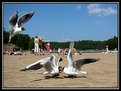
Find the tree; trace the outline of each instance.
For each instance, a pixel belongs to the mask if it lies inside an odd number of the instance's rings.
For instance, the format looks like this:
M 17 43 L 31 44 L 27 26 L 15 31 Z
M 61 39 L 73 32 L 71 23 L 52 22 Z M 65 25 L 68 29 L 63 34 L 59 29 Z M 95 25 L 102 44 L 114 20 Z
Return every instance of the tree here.
M 7 44 L 9 39 L 9 32 L 5 31 L 3 31 L 3 44 Z
M 75 41 L 75 45 L 73 46 L 78 50 L 87 50 L 92 49 L 96 50 L 97 49 L 102 50 L 100 49 L 105 49 L 106 45 L 108 45 L 110 50 L 112 50 L 116 48 L 118 49 L 118 37 L 115 36 L 107 40 L 101 41 L 85 40 L 79 41 Z M 17 45 L 17 46 L 22 48 L 24 50 L 28 50 L 28 49 L 30 50 L 34 48 L 34 38 L 30 38 L 29 35 L 25 34 L 19 34 L 15 35 L 13 38 L 12 36 L 11 43 L 16 45 Z M 57 50 L 59 48 L 69 48 L 69 46 L 70 42 L 50 42 L 51 44 L 51 49 L 55 49 Z M 3 44 L 7 44 L 9 39 L 9 32 L 5 31 L 5 28 L 3 28 L 4 32 L 3 30 Z
M 22 35 L 24 34 L 20 34 L 16 41 L 16 45 L 19 47 L 20 47 L 24 50 L 28 50 L 29 43 L 30 39 L 29 35 L 26 34 Z
M 29 49 L 30 50 L 34 48 L 34 38 L 31 38 L 29 42 L 28 50 Z
M 118 48 L 118 37 L 114 36 L 113 38 L 108 39 L 107 43 L 106 43 L 108 46 L 110 50 L 112 50 L 116 48 Z

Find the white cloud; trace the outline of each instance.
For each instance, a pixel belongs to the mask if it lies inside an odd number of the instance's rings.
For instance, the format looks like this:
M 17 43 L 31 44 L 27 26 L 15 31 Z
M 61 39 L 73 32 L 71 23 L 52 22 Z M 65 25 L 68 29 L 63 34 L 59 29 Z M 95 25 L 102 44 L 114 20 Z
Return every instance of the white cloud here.
M 96 14 L 98 16 L 106 16 L 116 14 L 117 12 L 114 8 L 110 7 L 106 8 L 102 8 L 101 9 L 100 4 L 89 4 L 87 7 L 89 15 L 93 15 Z
M 104 8 L 103 15 L 108 16 L 106 15 L 116 14 L 118 12 L 115 10 L 111 7 L 110 7 L 106 9 L 105 10 Z
M 103 11 L 101 10 L 103 9 L 99 8 L 99 4 L 91 4 L 86 8 L 90 11 L 88 11 L 89 15 L 95 14 L 99 14 L 99 13 Z
M 78 10 L 81 9 L 81 5 L 79 5 L 75 8 Z

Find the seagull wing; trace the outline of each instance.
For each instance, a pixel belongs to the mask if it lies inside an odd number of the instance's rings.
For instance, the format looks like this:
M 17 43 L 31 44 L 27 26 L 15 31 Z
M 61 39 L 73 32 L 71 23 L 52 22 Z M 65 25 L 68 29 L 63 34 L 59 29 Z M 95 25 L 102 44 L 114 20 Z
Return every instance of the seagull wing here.
M 10 25 L 9 32 L 9 41 L 7 42 L 10 42 L 12 37 L 14 36 L 14 31 L 15 31 L 13 27 L 11 26 Z
M 71 51 L 70 49 L 67 56 L 68 66 L 73 66 L 73 64 L 74 60 L 73 60 Z
M 72 42 L 74 41 L 70 42 L 68 56 L 67 54 L 68 66 L 73 66 L 73 63 L 74 61 L 72 57 L 72 49 L 74 46 L 74 42 Z
M 13 29 L 15 28 L 11 27 L 9 29 L 9 36 L 13 37 L 15 35 L 13 35 L 15 30 Z
M 44 58 L 33 63 L 25 67 L 26 68 L 21 70 L 21 71 L 30 70 L 37 70 L 43 67 L 50 59 L 50 57 L 46 57 L 48 58 Z
M 46 71 L 50 72 L 54 69 L 55 65 L 55 56 L 53 54 L 50 58 L 50 59 L 44 66 L 44 67 L 46 70 Z
M 19 27 L 23 26 L 21 25 L 27 22 L 29 20 L 30 20 L 34 13 L 34 11 L 26 13 L 18 19 L 17 24 L 18 22 L 18 27 Z
M 10 26 L 14 27 L 16 24 L 18 17 L 18 12 L 16 11 L 14 12 L 13 12 L 9 19 Z
M 51 61 L 53 66 L 55 67 L 56 66 L 55 61 L 55 55 L 53 53 L 50 60 Z
M 86 58 L 84 59 L 80 59 L 76 61 L 72 62 L 76 65 L 76 69 L 79 70 L 80 70 L 83 65 L 96 62 L 101 59 L 97 58 L 99 59 L 93 58 Z
M 74 41 L 71 41 L 69 46 L 69 50 L 73 48 L 74 46 Z
M 53 69 L 52 63 L 49 61 L 44 65 L 44 67 L 46 71 L 51 72 Z

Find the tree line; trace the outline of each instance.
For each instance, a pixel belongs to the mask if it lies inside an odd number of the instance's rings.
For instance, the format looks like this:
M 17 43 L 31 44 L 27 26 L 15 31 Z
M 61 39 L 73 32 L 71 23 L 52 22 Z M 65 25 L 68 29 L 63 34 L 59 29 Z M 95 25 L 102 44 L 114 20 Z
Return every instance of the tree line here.
M 106 46 L 107 44 L 110 50 L 114 50 L 116 47 L 118 50 L 118 37 L 115 36 L 111 38 L 103 41 L 98 40 L 100 41 L 87 40 L 75 41 L 75 43 L 74 47 L 78 50 L 89 50 L 87 49 L 101 50 L 106 48 Z M 17 34 L 19 35 L 15 35 L 13 38 L 12 36 L 11 43 L 14 44 L 24 50 L 30 50 L 34 48 L 34 40 L 33 36 L 32 38 L 27 34 Z M 59 48 L 67 48 L 69 47 L 69 43 L 71 42 L 67 41 L 69 42 L 51 42 L 53 41 L 50 42 L 52 51 L 53 49 L 57 50 Z M 3 33 L 3 44 L 7 44 L 9 39 L 9 32 L 8 32 L 4 30 Z

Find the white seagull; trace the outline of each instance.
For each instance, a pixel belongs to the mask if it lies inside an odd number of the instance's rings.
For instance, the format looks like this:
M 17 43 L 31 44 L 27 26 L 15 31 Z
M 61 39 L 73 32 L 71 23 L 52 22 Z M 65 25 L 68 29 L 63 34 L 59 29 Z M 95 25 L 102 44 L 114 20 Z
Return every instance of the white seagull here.
M 24 30 L 26 29 L 22 26 L 22 25 L 28 21 L 28 19 L 29 21 L 32 16 L 33 16 L 34 12 L 35 11 L 25 13 L 25 14 L 18 19 L 18 12 L 17 11 L 13 12 L 14 13 L 10 16 L 9 21 L 10 26 L 9 27 L 9 41 L 7 42 L 10 42 L 12 37 L 13 37 L 17 34 L 18 34 Z
M 74 42 L 71 42 L 70 45 L 69 51 L 67 56 L 68 66 L 66 67 L 64 67 L 64 73 L 68 75 L 69 76 L 75 76 L 79 74 L 86 74 L 87 72 L 82 70 L 82 67 L 83 65 L 91 63 L 96 62 L 100 59 L 98 58 L 99 59 L 94 58 L 90 58 L 80 59 L 75 61 L 74 59 L 73 61 L 72 54 L 72 49 L 74 45 Z
M 59 76 L 60 71 L 59 70 L 59 66 L 60 68 L 59 63 L 59 62 L 63 60 L 62 59 L 60 56 L 59 59 L 58 58 L 57 63 L 55 63 L 55 55 L 51 54 L 53 55 L 51 57 L 47 57 L 37 61 L 25 67 L 26 68 L 21 70 L 21 71 L 32 70 L 37 70 L 43 67 L 45 68 L 46 72 L 42 73 L 45 75 L 58 76 Z

